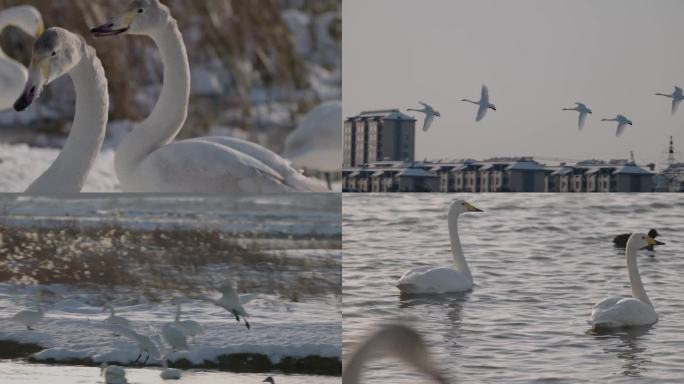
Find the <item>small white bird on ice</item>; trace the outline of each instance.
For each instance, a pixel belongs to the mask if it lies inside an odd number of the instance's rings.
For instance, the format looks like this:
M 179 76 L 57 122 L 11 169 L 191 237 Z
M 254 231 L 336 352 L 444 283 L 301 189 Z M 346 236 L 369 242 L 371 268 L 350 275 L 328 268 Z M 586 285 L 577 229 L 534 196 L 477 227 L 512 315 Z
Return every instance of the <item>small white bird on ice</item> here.
M 662 96 L 667 97 L 672 99 L 672 105 L 671 110 L 672 116 L 676 114 L 680 104 L 681 104 L 682 100 L 684 100 L 684 92 L 681 87 L 675 86 L 674 90 L 675 91 L 671 94 L 656 93 L 657 96 Z
M 632 121 L 630 120 L 626 117 L 622 115 L 618 115 L 616 118 L 612 119 L 603 119 L 600 121 L 604 121 L 617 122 L 618 124 L 617 130 L 616 132 L 616 136 L 619 137 L 623 134 L 624 130 L 627 125 L 633 125 Z
M 576 106 L 575 108 L 563 108 L 563 111 L 575 111 L 579 112 L 579 120 L 578 127 L 580 130 L 584 128 L 586 120 L 588 114 L 592 114 L 592 111 L 584 104 L 579 102 L 575 102 Z
M 472 103 L 479 106 L 478 113 L 477 112 L 476 122 L 480 122 L 485 116 L 489 108 L 496 111 L 496 106 L 490 103 L 489 98 L 489 92 L 487 86 L 483 84 L 481 91 L 481 98 L 479 101 L 475 101 L 467 99 L 463 99 L 460 101 Z
M 425 107 L 422 109 L 408 109 L 408 111 L 412 111 L 422 113 L 426 115 L 424 120 L 423 131 L 426 132 L 428 131 L 434 121 L 435 117 L 441 117 L 440 112 L 436 111 L 433 107 L 423 102 L 418 102 Z
M 232 281 L 227 280 L 219 287 L 219 291 L 222 293 L 222 297 L 214 302 L 214 304 L 227 310 L 234 315 L 237 321 L 240 322 L 241 315 L 247 328 L 250 329 L 250 325 L 247 319 L 247 314 L 240 301 L 240 299 L 233 287 Z
M 33 326 L 34 326 L 44 318 L 45 312 L 39 304 L 37 310 L 25 310 L 21 311 L 13 316 L 12 319 L 13 321 L 26 327 L 27 330 L 34 330 Z
M 121 367 L 117 366 L 110 366 L 104 362 L 101 367 L 101 372 L 100 376 L 103 376 L 105 380 L 105 384 L 127 384 L 128 382 L 125 376 L 126 376 L 125 370 Z

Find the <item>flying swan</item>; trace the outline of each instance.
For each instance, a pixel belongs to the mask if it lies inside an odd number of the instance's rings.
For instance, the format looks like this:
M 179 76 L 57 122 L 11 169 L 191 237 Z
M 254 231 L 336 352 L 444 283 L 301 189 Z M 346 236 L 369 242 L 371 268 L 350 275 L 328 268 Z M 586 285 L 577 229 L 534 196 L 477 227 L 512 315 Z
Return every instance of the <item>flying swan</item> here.
M 14 105 L 15 110 L 24 111 L 36 100 L 50 83 L 66 74 L 70 75 L 76 91 L 76 106 L 74 122 L 67 140 L 60 154 L 49 168 L 36 180 L 31 184 L 26 193 L 33 194 L 67 194 L 80 192 L 95 161 L 105 136 L 109 107 L 108 86 L 103 67 L 93 48 L 87 45 L 83 37 L 60 28 L 50 28 L 43 33 L 35 43 L 27 81 L 23 92 Z
M 675 91 L 671 94 L 656 93 L 657 96 L 662 96 L 667 97 L 672 99 L 672 105 L 671 110 L 672 116 L 676 114 L 680 104 L 681 104 L 682 100 L 684 100 L 684 93 L 681 87 L 675 86 L 674 90 Z
M 449 205 L 448 216 L 448 224 L 451 246 L 455 268 L 426 266 L 413 269 L 405 273 L 398 281 L 397 286 L 402 293 L 410 294 L 443 293 L 461 292 L 470 290 L 473 285 L 473 279 L 465 258 L 462 249 L 457 229 L 457 222 L 460 215 L 467 212 L 482 212 L 481 210 L 466 202 L 461 200 L 455 200 Z
M 148 36 L 157 44 L 164 66 L 164 83 L 160 97 L 150 116 L 125 137 L 117 150 L 115 158 L 115 170 L 124 192 L 179 193 L 200 193 L 322 191 L 326 189 L 316 181 L 306 178 L 286 160 L 272 152 L 254 143 L 227 137 L 206 137 L 172 142 L 186 121 L 190 91 L 190 73 L 186 48 L 176 20 L 171 16 L 169 9 L 158 0 L 133 0 L 124 14 L 91 31 L 97 37 L 125 34 Z
M 592 111 L 584 104 L 579 102 L 575 102 L 576 106 L 575 108 L 563 108 L 563 111 L 575 111 L 579 112 L 579 120 L 578 127 L 580 130 L 584 128 L 587 117 L 588 114 L 592 114 Z
M 448 380 L 438 371 L 431 360 L 425 343 L 420 335 L 412 329 L 403 325 L 391 325 L 383 328 L 373 334 L 357 347 L 350 358 L 344 366 L 342 384 L 359 384 L 364 364 L 383 356 L 395 357 L 412 366 L 438 383 L 447 384 Z
M 489 92 L 487 86 L 483 84 L 481 91 L 481 98 L 479 101 L 475 101 L 467 99 L 463 99 L 460 101 L 472 103 L 479 106 L 478 113 L 477 112 L 476 122 L 480 122 L 485 116 L 489 108 L 496 111 L 495 105 L 489 102 Z
M 434 121 L 435 117 L 441 117 L 441 114 L 429 105 L 423 102 L 418 102 L 425 107 L 422 109 L 408 109 L 408 111 L 412 111 L 422 113 L 426 115 L 423 126 L 423 131 L 426 132 L 430 129 L 431 126 Z
M 617 117 L 613 119 L 603 119 L 600 121 L 605 121 L 616 122 L 619 124 L 618 125 L 616 133 L 616 137 L 620 137 L 623 133 L 627 125 L 633 125 L 632 121 L 630 120 L 626 117 L 622 115 L 617 115 Z
M 591 323 L 594 329 L 628 327 L 649 325 L 657 322 L 658 316 L 643 286 L 637 264 L 637 251 L 650 246 L 664 244 L 645 234 L 636 233 L 631 235 L 627 243 L 626 254 L 627 268 L 633 297 L 610 297 L 603 300 L 594 306 L 591 315 Z
M 219 288 L 219 290 L 222 294 L 221 298 L 213 302 L 215 305 L 224 308 L 234 316 L 237 322 L 240 322 L 242 315 L 242 319 L 249 330 L 251 327 L 247 319 L 247 314 L 240 301 L 240 299 L 233 287 L 232 281 L 226 279 Z
M 28 75 L 27 69 L 20 63 L 10 58 L 0 49 L 0 110 L 5 110 L 10 109 L 23 91 Z M 44 31 L 44 25 L 42 17 L 40 13 L 34 6 L 23 5 L 5 9 L 0 12 L 0 34 L 7 26 L 13 26 L 18 28 L 25 33 L 36 38 L 40 37 Z

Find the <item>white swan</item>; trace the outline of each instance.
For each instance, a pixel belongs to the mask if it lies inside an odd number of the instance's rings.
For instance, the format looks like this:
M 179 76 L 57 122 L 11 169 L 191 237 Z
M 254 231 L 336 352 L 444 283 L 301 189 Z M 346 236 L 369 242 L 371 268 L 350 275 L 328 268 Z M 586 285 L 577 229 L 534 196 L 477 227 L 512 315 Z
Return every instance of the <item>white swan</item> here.
M 344 366 L 342 384 L 359 384 L 364 364 L 380 357 L 387 356 L 399 358 L 404 362 L 411 365 L 437 382 L 445 384 L 449 381 L 436 369 L 430 357 L 425 343 L 420 335 L 412 329 L 402 325 L 389 325 L 368 337 L 362 344 L 358 346 Z
M 129 384 L 126 378 L 126 374 L 124 368 L 117 366 L 110 366 L 104 362 L 100 367 L 101 371 L 100 376 L 103 376 L 105 380 L 105 384 Z
M 167 357 L 169 352 L 166 348 L 159 335 L 154 335 L 153 339 L 157 344 L 160 350 L 162 356 L 161 357 L 162 370 L 159 376 L 164 380 L 180 380 L 182 376 L 182 371 L 178 369 L 168 367 L 168 361 Z
M 19 312 L 12 317 L 13 321 L 24 326 L 28 330 L 34 330 L 34 326 L 41 321 L 44 317 L 45 313 L 43 309 L 39 303 L 38 309 L 34 310 L 24 310 Z
M 462 250 L 457 228 L 458 217 L 462 214 L 468 212 L 482 212 L 481 210 L 466 202 L 461 200 L 455 200 L 450 203 L 448 214 L 448 225 L 452 252 L 455 268 L 439 267 L 427 266 L 413 269 L 405 273 L 398 281 L 397 286 L 403 293 L 411 294 L 440 293 L 462 292 L 470 290 L 473 285 L 473 279 Z
M 161 354 L 159 349 L 153 340 L 153 339 L 147 336 L 139 334 L 130 328 L 117 325 L 108 325 L 106 328 L 117 334 L 127 337 L 136 343 L 140 353 L 133 363 L 137 363 L 142 358 L 143 354 L 147 355 L 141 365 L 145 365 L 151 357 L 157 359 L 161 358 Z
M 330 177 L 331 173 L 340 171 L 342 160 L 342 104 L 339 100 L 322 104 L 311 111 L 302 121 L 296 130 L 287 137 L 283 157 L 290 160 L 297 166 L 305 169 L 321 171 L 325 173 L 328 189 L 332 189 Z
M 681 104 L 682 100 L 684 100 L 684 92 L 681 87 L 675 86 L 674 90 L 675 91 L 671 94 L 656 93 L 657 96 L 662 96 L 667 97 L 672 99 L 672 105 L 671 110 L 672 116 L 676 114 L 680 104 Z
M 575 111 L 579 112 L 579 120 L 578 127 L 580 130 L 584 128 L 587 117 L 588 114 L 592 114 L 593 112 L 584 104 L 579 102 L 575 102 L 576 106 L 575 108 L 563 108 L 563 111 Z
M 231 280 L 227 280 L 219 287 L 219 291 L 222 293 L 222 297 L 214 302 L 214 304 L 227 310 L 236 318 L 237 322 L 240 322 L 241 315 L 246 326 L 249 330 L 251 327 L 247 319 L 247 313 L 241 304 L 240 299 L 233 287 Z
M 198 322 L 191 320 L 180 320 L 181 308 L 181 304 L 179 300 L 176 303 L 176 313 L 174 323 L 174 327 L 181 331 L 184 334 L 191 337 L 194 344 L 196 336 L 200 335 L 204 333 L 204 329 Z
M 484 118 L 489 108 L 496 111 L 495 105 L 490 103 L 489 98 L 489 92 L 487 86 L 483 84 L 481 91 L 481 98 L 479 101 L 475 101 L 467 99 L 463 99 L 460 101 L 472 103 L 479 106 L 478 112 L 477 114 L 476 121 L 479 122 Z
M 305 177 L 286 160 L 266 149 L 253 143 L 226 137 L 208 137 L 172 142 L 186 121 L 190 91 L 190 73 L 186 48 L 176 21 L 171 15 L 168 7 L 155 0 L 134 0 L 130 4 L 126 13 L 91 31 L 97 37 L 110 36 L 124 33 L 149 36 L 156 44 L 159 49 L 164 66 L 164 83 L 160 97 L 150 116 L 126 136 L 117 150 L 115 160 L 115 169 L 123 190 L 127 192 L 199 193 L 321 191 L 326 189 L 319 183 Z
M 618 125 L 616 133 L 616 137 L 620 137 L 623 133 L 627 125 L 633 125 L 632 121 L 630 120 L 626 117 L 622 115 L 617 115 L 617 117 L 613 119 L 603 119 L 600 121 L 605 121 L 616 122 L 619 124 Z
M 430 129 L 431 126 L 434 121 L 435 117 L 441 117 L 441 114 L 429 105 L 423 102 L 418 102 L 425 107 L 422 109 L 408 109 L 408 111 L 412 111 L 422 113 L 426 115 L 423 126 L 423 131 L 426 132 Z
M 594 328 L 614 328 L 649 325 L 657 322 L 658 316 L 654 309 L 653 305 L 647 295 L 642 283 L 637 264 L 637 251 L 650 246 L 664 244 L 647 235 L 636 233 L 631 235 L 627 243 L 626 254 L 627 268 L 633 297 L 610 297 L 601 301 L 592 308 L 591 323 Z
M 16 100 L 21 94 L 28 77 L 27 69 L 20 63 L 10 58 L 0 49 L 0 110 L 5 110 L 11 108 Z M 23 5 L 5 9 L 0 12 L 0 34 L 7 26 L 14 26 L 29 35 L 38 38 L 44 31 L 44 25 L 42 17 L 40 13 L 34 6 Z
M 165 342 L 171 347 L 172 351 L 178 351 L 189 350 L 189 347 L 187 343 L 187 339 L 185 334 L 175 327 L 173 323 L 168 323 L 162 326 L 162 336 Z
M 116 315 L 114 307 L 110 303 L 106 303 L 103 309 L 103 312 L 110 310 L 110 315 L 102 321 L 109 325 L 118 325 L 130 328 L 131 324 L 129 320 L 124 317 Z
M 105 136 L 109 103 L 107 82 L 102 65 L 93 48 L 87 45 L 83 37 L 60 28 L 50 28 L 42 34 L 35 44 L 25 89 L 13 107 L 18 111 L 24 111 L 39 97 L 46 86 L 63 75 L 68 73 L 73 81 L 76 93 L 76 109 L 74 121 L 70 134 L 60 154 L 50 167 L 37 180 L 33 182 L 26 192 L 32 194 L 67 194 L 80 192 L 98 155 Z

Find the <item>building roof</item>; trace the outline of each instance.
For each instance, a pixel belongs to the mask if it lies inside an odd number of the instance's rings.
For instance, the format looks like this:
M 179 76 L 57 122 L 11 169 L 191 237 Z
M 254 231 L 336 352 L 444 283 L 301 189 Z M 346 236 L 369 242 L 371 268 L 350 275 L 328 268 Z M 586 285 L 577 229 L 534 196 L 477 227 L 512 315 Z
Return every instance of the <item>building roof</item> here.
M 402 177 L 438 177 L 438 176 L 421 168 L 408 168 L 398 173 L 397 176 Z
M 529 160 L 521 160 L 514 163 L 507 168 L 508 170 L 531 171 L 542 171 L 545 169 L 540 164 L 535 161 Z
M 621 167 L 617 168 L 614 174 L 619 174 L 640 175 L 652 175 L 652 172 L 648 171 L 645 169 L 634 164 L 628 164 Z
M 416 119 L 411 116 L 407 115 L 403 113 L 398 109 L 388 109 L 384 110 L 379 110 L 363 111 L 358 115 L 350 119 L 378 118 L 388 120 L 404 120 L 415 121 Z

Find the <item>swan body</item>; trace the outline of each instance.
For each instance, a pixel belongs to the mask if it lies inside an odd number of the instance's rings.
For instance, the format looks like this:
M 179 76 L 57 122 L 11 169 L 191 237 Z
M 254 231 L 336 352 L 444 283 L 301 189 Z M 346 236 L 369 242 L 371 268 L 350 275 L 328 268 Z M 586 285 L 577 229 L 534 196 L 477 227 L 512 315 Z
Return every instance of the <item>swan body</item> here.
M 302 120 L 297 129 L 287 137 L 283 157 L 290 160 L 298 167 L 325 172 L 339 172 L 341 166 L 342 152 L 342 104 L 339 100 L 324 103 L 315 108 Z
M 402 293 L 409 294 L 438 294 L 469 291 L 473 285 L 473 279 L 464 256 L 457 230 L 457 222 L 460 215 L 467 212 L 481 212 L 481 210 L 466 202 L 461 200 L 455 200 L 449 205 L 448 218 L 448 223 L 452 252 L 455 268 L 437 267 L 428 266 L 413 269 L 405 273 L 398 281 L 397 286 Z
M 174 323 L 174 327 L 180 331 L 187 336 L 191 337 L 194 344 L 195 340 L 195 337 L 204 333 L 204 329 L 198 322 L 191 320 L 180 320 L 181 308 L 180 302 L 176 303 L 177 309 Z
M 131 324 L 129 320 L 124 317 L 115 315 L 115 310 L 113 306 L 108 304 L 104 307 L 103 311 L 110 310 L 110 316 L 109 316 L 103 320 L 105 324 L 110 325 L 117 325 L 130 328 Z
M 165 324 L 162 328 L 162 336 L 165 342 L 170 346 L 173 351 L 189 350 L 186 335 L 177 328 L 172 324 Z
M 580 130 L 584 128 L 588 114 L 592 114 L 593 112 L 584 104 L 579 102 L 575 102 L 576 106 L 575 108 L 564 108 L 563 111 L 575 111 L 579 112 L 579 118 L 578 127 Z
M 28 71 L 22 64 L 10 58 L 0 49 L 0 110 L 10 109 L 16 100 L 21 94 L 28 77 Z M 40 13 L 34 6 L 23 5 L 8 8 L 0 11 L 0 34 L 7 26 L 15 26 L 28 35 L 38 38 L 44 31 L 44 25 L 42 17 Z
M 270 376 L 268 377 L 261 382 L 263 382 L 273 384 L 275 384 L 275 379 L 274 381 L 273 377 Z
M 633 125 L 632 121 L 630 120 L 626 117 L 622 115 L 618 115 L 616 118 L 612 119 L 603 119 L 600 121 L 605 121 L 616 122 L 619 124 L 618 125 L 616 133 L 616 137 L 620 137 L 623 133 L 627 125 Z
M 364 342 L 358 346 L 344 366 L 342 384 L 359 384 L 364 365 L 373 360 L 383 356 L 395 357 L 412 366 L 421 372 L 427 375 L 435 382 L 445 384 L 449 381 L 439 372 L 431 360 L 425 343 L 420 335 L 411 328 L 401 325 L 391 325 L 383 328 L 366 338 Z
M 177 369 L 171 368 L 164 368 L 160 374 L 160 377 L 164 380 L 180 380 L 182 376 L 182 371 Z
M 99 153 L 105 136 L 109 108 L 108 86 L 103 67 L 93 48 L 87 45 L 83 37 L 60 28 L 50 28 L 43 33 L 35 44 L 27 81 L 23 92 L 14 105 L 15 110 L 23 111 L 39 98 L 45 87 L 58 78 L 66 74 L 70 75 L 76 91 L 76 109 L 74 121 L 70 134 L 60 154 L 50 167 L 36 180 L 31 185 L 26 192 L 30 194 L 64 194 L 79 193 L 85 183 Z
M 134 362 L 137 363 L 145 354 L 145 358 L 141 365 L 145 365 L 151 357 L 157 359 L 161 358 L 161 354 L 157 345 L 151 337 L 140 334 L 130 328 L 118 325 L 110 325 L 106 327 L 116 334 L 122 335 L 130 339 L 136 343 L 140 352 Z
M 671 113 L 674 115 L 677 113 L 679 106 L 684 98 L 684 92 L 681 87 L 675 86 L 674 92 L 671 94 L 656 93 L 657 96 L 662 96 L 667 97 L 672 99 Z
M 219 291 L 222 293 L 222 297 L 214 302 L 215 305 L 225 309 L 235 316 L 236 321 L 240 322 L 241 316 L 246 326 L 249 330 L 251 327 L 247 319 L 247 313 L 243 307 L 231 281 L 227 280 L 219 287 Z
M 418 102 L 425 107 L 422 109 L 408 109 L 408 111 L 412 111 L 422 113 L 426 115 L 423 126 L 423 131 L 426 132 L 429 130 L 434 121 L 435 117 L 441 117 L 441 114 L 429 105 L 423 102 Z
M 636 260 L 638 250 L 655 245 L 663 244 L 644 234 L 635 233 L 631 235 L 627 243 L 626 252 L 627 265 L 632 293 L 632 297 L 610 297 L 601 301 L 594 306 L 591 315 L 591 323 L 594 328 L 618 328 L 650 325 L 658 321 L 658 316 L 643 286 L 639 273 Z
M 126 374 L 124 368 L 117 366 L 110 366 L 105 363 L 101 367 L 101 376 L 103 376 L 106 384 L 127 384 L 128 382 L 126 378 Z
M 15 322 L 24 326 L 28 330 L 34 330 L 33 327 L 43 319 L 45 314 L 43 309 L 39 307 L 37 310 L 27 310 L 21 311 L 13 316 L 12 319 Z
M 172 193 L 230 193 L 245 192 L 252 193 L 305 192 L 324 191 L 323 187 L 306 178 L 283 159 L 262 147 L 235 139 L 203 138 L 173 142 L 187 118 L 190 89 L 190 73 L 186 48 L 176 21 L 171 15 L 169 9 L 157 0 L 135 0 L 130 3 L 127 12 L 92 30 L 96 37 L 110 36 L 120 34 L 144 35 L 150 37 L 158 47 L 164 66 L 164 82 L 160 98 L 150 116 L 125 137 L 115 155 L 115 169 L 123 190 L 127 192 Z M 244 152 L 236 148 L 248 148 Z
M 481 97 L 479 101 L 475 101 L 467 99 L 463 99 L 460 101 L 472 103 L 479 106 L 478 111 L 476 118 L 476 122 L 480 122 L 484 118 L 486 114 L 489 109 L 496 111 L 495 105 L 490 103 L 490 100 L 488 88 L 486 85 L 483 85 L 481 91 Z

